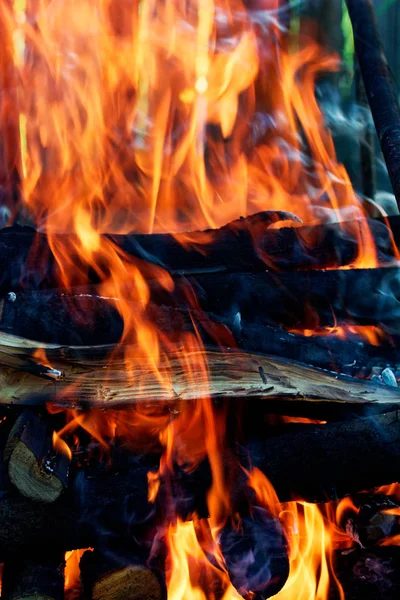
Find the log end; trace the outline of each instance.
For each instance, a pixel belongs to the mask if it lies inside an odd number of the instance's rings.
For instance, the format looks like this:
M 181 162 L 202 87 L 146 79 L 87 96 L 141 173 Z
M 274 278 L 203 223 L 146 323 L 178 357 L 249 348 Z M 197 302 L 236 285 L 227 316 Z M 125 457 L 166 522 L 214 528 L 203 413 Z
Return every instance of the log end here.
M 8 473 L 11 481 L 23 496 L 38 502 L 50 503 L 55 501 L 61 494 L 64 488 L 63 484 L 54 472 L 54 468 L 50 462 L 45 461 L 43 465 L 39 463 L 33 452 L 21 441 L 17 441 L 9 458 L 8 469 Z
M 131 600 L 161 600 L 163 596 L 162 589 L 159 581 L 155 574 L 144 566 L 138 565 L 131 565 L 106 574 L 94 583 L 92 591 L 92 600 L 126 600 L 127 597 Z

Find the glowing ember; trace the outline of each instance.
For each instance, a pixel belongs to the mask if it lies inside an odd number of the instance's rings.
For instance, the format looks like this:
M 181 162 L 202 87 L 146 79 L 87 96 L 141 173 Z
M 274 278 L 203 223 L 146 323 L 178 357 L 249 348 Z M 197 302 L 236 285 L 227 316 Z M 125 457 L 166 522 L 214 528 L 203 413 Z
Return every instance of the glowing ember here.
M 358 338 L 374 346 L 379 346 L 384 341 L 386 341 L 391 338 L 378 326 L 347 325 L 337 326 L 312 329 L 290 329 L 290 332 L 308 337 L 314 336 L 329 337 L 336 337 L 343 340 L 353 337 Z

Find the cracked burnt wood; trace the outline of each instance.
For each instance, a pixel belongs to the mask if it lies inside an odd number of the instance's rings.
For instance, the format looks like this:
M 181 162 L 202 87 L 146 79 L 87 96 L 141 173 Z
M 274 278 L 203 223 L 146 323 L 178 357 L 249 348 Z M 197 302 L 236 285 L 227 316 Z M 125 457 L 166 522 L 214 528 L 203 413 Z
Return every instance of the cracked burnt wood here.
M 266 267 L 278 270 L 317 269 L 353 264 L 358 254 L 358 240 L 365 235 L 365 228 L 369 227 L 375 242 L 379 263 L 388 262 L 394 258 L 393 239 L 398 244 L 400 237 L 400 217 L 387 218 L 392 232 L 382 220 L 354 221 L 340 225 L 336 223 L 274 229 L 270 225 L 278 220 L 296 219 L 288 213 L 266 211 L 231 223 L 217 230 L 179 234 L 138 234 L 105 236 L 129 256 L 164 268 L 173 276 L 216 272 L 263 271 Z M 3 293 L 11 291 L 58 287 L 60 282 L 46 236 L 26 227 L 14 227 L 0 230 L 0 289 Z M 98 283 L 98 276 L 79 260 L 73 249 L 76 238 L 72 235 L 54 236 L 53 243 L 66 250 L 75 267 L 73 285 L 77 286 Z
M 213 399 L 225 399 L 236 398 L 296 400 L 395 405 L 400 404 L 400 389 L 382 384 L 327 372 L 293 361 L 230 349 L 221 350 L 209 348 L 197 351 L 185 352 L 183 361 L 179 352 L 168 352 L 167 360 L 160 360 L 159 372 L 169 383 L 163 385 L 155 375 L 153 361 L 136 347 L 123 347 L 124 352 L 129 352 L 129 369 L 127 373 L 125 359 L 119 347 L 66 347 L 42 344 L 8 335 L 0 334 L 0 403 L 5 404 L 42 404 L 47 400 L 59 405 L 84 405 L 89 403 L 94 406 L 128 406 L 136 402 L 192 400 L 209 396 Z M 34 357 L 38 350 L 45 352 L 52 368 L 38 364 Z M 194 377 L 188 377 L 187 364 L 192 364 Z

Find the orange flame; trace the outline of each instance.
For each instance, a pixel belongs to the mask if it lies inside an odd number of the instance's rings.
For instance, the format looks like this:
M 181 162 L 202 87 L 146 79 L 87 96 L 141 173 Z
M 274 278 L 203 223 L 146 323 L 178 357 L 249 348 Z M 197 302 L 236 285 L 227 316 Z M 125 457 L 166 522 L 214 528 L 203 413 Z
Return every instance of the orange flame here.
M 60 436 L 56 431 L 54 431 L 52 437 L 52 444 L 55 451 L 68 457 L 70 461 L 72 457 L 72 454 L 71 450 L 67 444 Z
M 249 484 L 254 490 L 260 504 L 270 510 L 272 514 L 278 514 L 284 527 L 289 542 L 290 554 L 290 571 L 288 579 L 282 590 L 274 596 L 275 600 L 291 600 L 295 598 L 307 600 L 311 599 L 326 600 L 331 585 L 336 584 L 340 599 L 344 600 L 344 594 L 342 588 L 335 575 L 332 564 L 333 539 L 348 537 L 341 534 L 330 519 L 326 520 L 317 505 L 297 501 L 280 504 L 273 488 L 264 474 L 256 468 L 249 473 Z
M 77 550 L 66 552 L 65 557 L 65 590 L 67 591 L 79 588 L 80 584 L 80 574 L 79 563 L 84 553 L 88 549 L 81 549 Z
M 316 336 L 327 337 L 336 337 L 343 340 L 348 339 L 352 335 L 362 339 L 371 345 L 376 346 L 382 345 L 380 344 L 389 338 L 388 334 L 385 333 L 383 329 L 377 326 L 367 325 L 342 325 L 340 326 L 326 327 L 315 329 L 290 329 L 291 333 L 302 335 L 306 337 Z
M 208 600 L 219 597 L 223 600 L 238 600 L 242 597 L 235 589 L 230 582 L 221 552 L 214 536 L 215 534 L 211 531 L 207 519 L 196 522 L 185 522 L 179 521 L 174 525 L 170 524 L 168 532 L 169 569 L 167 565 L 167 575 L 168 597 L 174 600 Z M 216 564 L 212 564 L 206 554 L 213 555 Z M 204 539 L 201 546 L 199 542 L 199 528 Z M 223 595 L 214 594 L 212 590 L 223 590 Z

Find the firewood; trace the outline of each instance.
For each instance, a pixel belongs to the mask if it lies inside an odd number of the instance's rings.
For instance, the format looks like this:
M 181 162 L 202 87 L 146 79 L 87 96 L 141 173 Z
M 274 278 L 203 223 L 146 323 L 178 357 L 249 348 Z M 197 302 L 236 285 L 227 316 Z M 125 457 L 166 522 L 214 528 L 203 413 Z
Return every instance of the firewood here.
M 308 225 L 278 229 L 271 228 L 271 222 L 277 219 L 293 218 L 283 212 L 274 217 L 267 211 L 229 224 L 217 230 L 174 235 L 166 234 L 143 235 L 139 234 L 106 236 L 128 255 L 162 267 L 174 275 L 189 275 L 211 272 L 263 271 L 267 266 L 277 270 L 318 269 L 350 265 L 358 256 L 358 240 L 363 229 L 368 226 L 376 243 L 378 260 L 386 263 L 394 258 L 393 239 L 397 242 L 400 235 L 400 218 L 393 217 L 388 220 L 392 233 L 383 221 L 375 220 L 348 222 L 344 224 Z M 26 227 L 12 227 L 0 231 L 0 290 L 4 292 L 33 289 L 58 287 L 60 283 L 55 262 L 50 251 L 46 236 Z M 80 269 L 81 261 L 71 250 L 71 258 L 77 266 L 73 282 L 75 286 L 99 283 L 97 276 L 86 268 Z M 70 248 L 74 247 L 74 234 L 70 236 L 61 235 L 53 241 L 58 245 L 63 244 Z M 206 243 L 207 251 L 203 251 Z
M 6 295 L 1 301 L 0 318 L 0 331 L 49 343 L 68 345 L 96 345 L 117 343 L 121 336 L 123 325 L 118 309 L 121 300 L 127 301 L 132 313 L 141 312 L 144 318 L 153 323 L 164 333 L 173 337 L 190 327 L 192 315 L 201 325 L 205 318 L 225 324 L 233 333 L 238 327 L 237 321 L 260 327 L 268 326 L 281 327 L 291 330 L 310 330 L 338 325 L 379 326 L 392 336 L 399 336 L 398 314 L 399 294 L 398 289 L 399 267 L 389 267 L 378 269 L 369 269 L 285 272 L 276 273 L 272 272 L 210 273 L 174 278 L 174 291 L 166 291 L 156 280 L 148 280 L 150 302 L 143 315 L 143 308 L 126 298 L 106 298 L 93 287 L 79 287 L 71 290 L 18 292 Z M 197 305 L 193 307 L 188 300 L 195 292 Z M 173 312 L 175 316 L 174 326 L 168 321 Z
M 338 524 L 344 532 L 352 538 L 356 543 L 362 547 L 370 547 L 377 544 L 385 538 L 392 535 L 396 535 L 399 531 L 399 527 L 398 523 L 400 510 L 399 504 L 396 498 L 379 493 L 364 493 L 354 495 L 349 499 L 345 498 L 343 502 L 343 506 L 338 513 L 339 517 Z
M 250 309 L 234 312 L 227 310 L 221 314 L 163 305 L 151 305 L 146 316 L 154 326 L 173 343 L 179 341 L 182 334 L 195 331 L 193 322 L 206 345 L 215 342 L 210 336 L 210 321 L 216 325 L 219 337 L 225 336 L 225 343 L 249 351 L 284 357 L 343 374 L 369 376 L 372 370 L 383 369 L 388 366 L 394 370 L 400 367 L 400 353 L 395 346 L 398 336 L 394 336 L 378 328 L 365 330 L 375 336 L 377 345 L 373 345 L 363 338 L 357 331 L 363 331 L 362 327 L 345 327 L 348 319 L 347 308 L 342 330 L 337 328 L 338 335 L 320 328 L 305 331 L 306 335 L 301 335 L 301 327 L 297 333 L 267 324 L 271 319 L 271 310 L 261 307 L 252 315 Z M 107 301 L 92 289 L 85 288 L 66 294 L 55 292 L 33 292 L 26 294 L 14 294 L 12 300 L 4 299 L 0 321 L 0 329 L 19 337 L 65 346 L 90 345 L 95 355 L 102 351 L 97 346 L 115 343 L 120 339 L 123 328 L 122 320 L 117 310 L 118 301 Z M 354 289 L 354 284 L 357 279 L 376 291 L 373 301 L 376 310 L 378 306 L 375 298 L 386 297 L 385 302 L 374 319 L 371 310 L 369 319 L 363 317 L 360 321 L 378 322 L 381 326 L 384 319 L 391 330 L 396 328 L 395 322 L 390 317 L 390 301 L 395 317 L 397 298 L 380 294 L 378 289 L 388 287 L 388 279 L 398 276 L 390 268 L 376 271 L 358 271 L 354 273 L 357 278 L 346 287 Z M 39 359 L 23 361 L 22 357 L 11 356 L 7 349 L 8 337 L 0 333 L 0 340 L 5 339 L 4 350 L 0 356 L 0 364 L 54 379 L 60 374 L 40 363 Z M 318 286 L 314 285 L 320 277 L 317 272 L 316 276 L 306 274 L 309 290 L 315 290 Z M 65 350 L 79 361 L 80 355 L 78 348 Z M 349 290 L 344 306 L 351 306 L 351 296 Z M 335 280 L 331 288 L 328 294 L 333 299 Z M 374 280 L 375 275 L 380 272 L 383 286 L 379 286 L 379 276 Z M 282 307 L 281 299 L 277 295 L 275 305 Z M 295 278 L 293 285 L 302 281 Z M 327 319 L 333 317 L 330 309 Z M 52 350 L 48 347 L 47 351 L 51 356 Z M 133 303 L 132 310 L 138 309 Z
M 126 600 L 161 600 L 164 596 L 159 576 L 147 567 L 138 559 L 134 562 L 117 556 L 112 552 L 103 553 L 97 550 L 85 552 L 80 562 L 81 577 L 85 597 L 89 600 Z
M 63 555 L 57 555 L 34 558 L 26 558 L 22 556 L 12 562 L 6 561 L 4 567 L 2 583 L 2 597 L 5 600 L 64 600 L 64 569 L 65 565 Z
M 45 420 L 32 411 L 26 410 L 17 419 L 10 433 L 5 450 L 5 459 L 8 463 L 8 473 L 11 481 L 17 488 L 21 494 L 38 502 L 54 502 L 60 495 L 68 483 L 69 456 L 67 450 L 62 447 L 66 442 L 58 441 L 58 447 L 54 447 L 52 432 Z
M 135 347 L 129 348 L 136 360 L 127 374 L 123 355 L 118 359 L 115 353 L 111 363 L 108 357 L 112 350 L 116 352 L 121 349 L 110 347 L 85 347 L 65 348 L 61 346 L 41 344 L 33 341 L 0 334 L 0 364 L 13 365 L 0 367 L 0 380 L 2 392 L 0 402 L 4 404 L 41 404 L 47 401 L 68 405 L 72 402 L 105 406 L 128 405 L 139 401 L 159 401 L 170 402 L 200 398 L 209 395 L 213 398 L 248 398 L 298 400 L 383 404 L 398 404 L 400 400 L 400 389 L 371 381 L 325 372 L 294 361 L 243 352 L 227 348 L 223 351 L 211 348 L 185 353 L 185 360 L 197 365 L 200 358 L 207 364 L 208 372 L 196 372 L 196 378 L 189 379 L 180 359 L 180 355 L 171 351 L 168 355 L 168 364 L 159 364 L 160 373 L 170 374 L 170 386 L 163 386 L 154 375 L 151 362 Z M 34 366 L 33 354 L 38 348 L 45 351 L 52 366 L 51 373 L 58 373 L 60 377 L 39 377 L 33 374 L 29 366 Z M 140 381 L 140 386 L 131 386 L 132 380 Z M 62 395 L 68 388 L 68 397 Z
M 380 480 L 390 483 L 397 480 L 400 466 L 400 422 L 394 412 L 390 414 L 350 421 L 317 425 L 308 425 L 301 428 L 295 427 L 283 434 L 261 442 L 250 444 L 248 452 L 251 465 L 260 469 L 269 479 L 281 500 L 302 499 L 312 502 L 318 502 L 341 498 L 356 491 L 368 490 L 381 485 Z
M 157 470 L 158 461 L 156 456 L 140 459 L 129 454 L 111 461 L 111 468 L 100 468 L 98 463 L 90 468 L 79 469 L 65 492 L 55 502 L 48 504 L 34 502 L 17 494 L 7 493 L 0 497 L 0 562 L 24 554 L 38 544 L 64 551 L 81 548 L 106 546 L 110 537 L 125 540 L 141 540 L 141 551 L 144 555 L 150 551 L 158 525 L 155 506 L 147 500 L 147 472 Z M 370 419 L 361 419 L 357 422 L 297 427 L 293 432 L 269 438 L 259 443 L 254 442 L 243 448 L 242 461 L 245 467 L 258 467 L 272 483 L 281 502 L 296 498 L 314 502 L 322 502 L 396 481 L 400 470 L 400 423 L 391 414 Z M 199 468 L 193 474 L 172 474 L 171 483 L 178 486 L 185 501 L 177 506 L 177 514 L 183 514 L 183 519 L 199 510 L 203 517 L 204 499 L 211 484 L 211 478 Z M 235 486 L 235 503 L 241 506 L 248 502 L 257 504 L 244 476 L 237 478 Z M 163 493 L 169 488 L 162 482 L 160 488 L 160 509 L 164 508 Z

